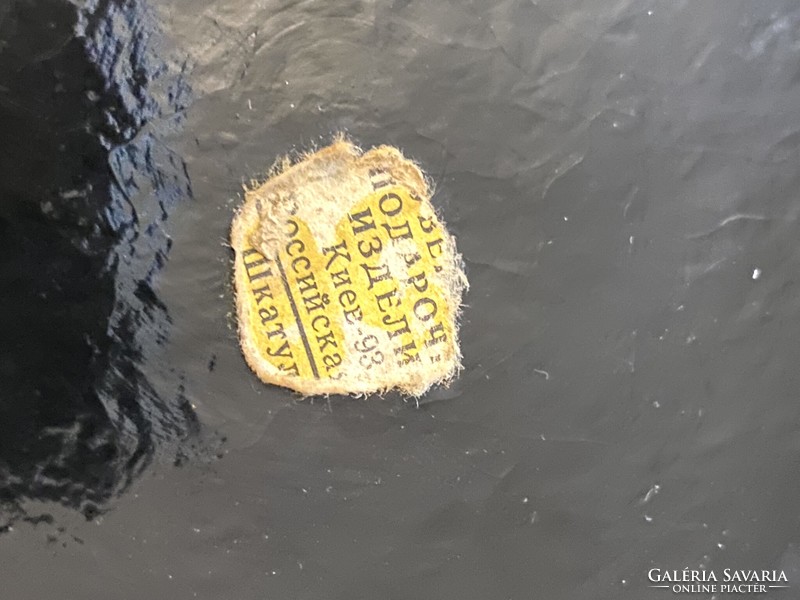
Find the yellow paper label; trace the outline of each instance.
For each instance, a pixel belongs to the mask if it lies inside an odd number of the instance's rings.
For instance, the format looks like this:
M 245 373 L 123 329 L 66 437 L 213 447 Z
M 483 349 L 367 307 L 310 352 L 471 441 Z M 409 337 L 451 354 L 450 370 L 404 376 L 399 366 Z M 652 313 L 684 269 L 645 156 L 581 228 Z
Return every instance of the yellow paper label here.
M 250 245 L 236 259 L 242 261 L 248 283 L 247 306 L 258 352 L 284 374 L 304 378 L 341 379 L 343 367 L 373 372 L 452 360 L 455 351 L 452 343 L 454 321 L 440 277 L 442 258 L 448 255 L 447 238 L 430 206 L 401 186 L 375 182 L 376 191 L 354 204 L 338 223 L 332 240 L 315 240 L 307 223 L 294 216 L 284 222 L 286 242 L 278 247 L 274 256 L 265 256 Z

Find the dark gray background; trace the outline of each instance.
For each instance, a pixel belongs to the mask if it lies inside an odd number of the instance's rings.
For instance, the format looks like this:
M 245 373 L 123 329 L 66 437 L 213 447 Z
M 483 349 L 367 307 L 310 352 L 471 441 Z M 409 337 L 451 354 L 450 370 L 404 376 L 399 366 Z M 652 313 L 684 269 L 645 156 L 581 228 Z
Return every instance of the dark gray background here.
M 399 599 L 661 599 L 673 594 L 647 588 L 648 568 L 785 569 L 794 588 L 770 598 L 795 598 L 800 594 L 800 448 L 797 359 L 800 354 L 800 167 L 800 11 L 793 2 L 521 0 L 482 2 L 399 0 L 164 0 L 74 9 L 100 33 L 78 36 L 109 82 L 131 76 L 96 48 L 113 47 L 164 67 L 144 72 L 142 87 L 157 106 L 136 125 L 134 134 L 110 144 L 109 161 L 118 179 L 173 174 L 177 192 L 152 219 L 153 186 L 137 185 L 127 199 L 140 209 L 137 223 L 158 222 L 155 248 L 167 248 L 151 283 L 166 316 L 140 325 L 137 364 L 157 398 L 179 393 L 192 405 L 203 437 L 218 435 L 220 459 L 154 460 L 105 513 L 89 520 L 33 498 L 25 510 L 56 515 L 53 525 L 18 522 L 0 538 L 0 566 L 8 598 Z M 438 184 L 434 202 L 458 241 L 470 282 L 462 328 L 464 372 L 449 390 L 435 390 L 416 405 L 399 397 L 300 402 L 288 392 L 261 384 L 240 357 L 235 331 L 227 230 L 244 183 L 262 176 L 277 156 L 323 143 L 342 130 L 364 145 L 392 143 L 420 162 Z M 153 253 L 135 252 L 129 268 L 115 271 L 117 296 L 153 264 Z M 140 162 L 128 150 L 147 136 L 154 141 L 154 159 Z M 145 31 L 146 51 L 127 43 Z M 177 80 L 185 91 L 179 103 L 171 90 Z M 126 102 L 125 81 L 112 90 Z M 132 114 L 148 105 L 134 97 Z

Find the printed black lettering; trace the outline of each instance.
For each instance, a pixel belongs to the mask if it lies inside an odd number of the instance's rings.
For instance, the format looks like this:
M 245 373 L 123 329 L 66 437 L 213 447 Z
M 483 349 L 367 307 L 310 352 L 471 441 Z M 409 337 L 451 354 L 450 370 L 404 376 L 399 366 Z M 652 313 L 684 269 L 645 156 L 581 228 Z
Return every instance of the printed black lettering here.
M 384 354 L 380 351 L 376 350 L 376 351 L 369 355 L 363 353 L 359 358 L 359 363 L 362 368 L 367 370 L 371 369 L 374 365 L 378 365 L 382 364 L 384 360 Z
M 247 249 L 242 254 L 243 262 L 249 269 L 253 269 L 264 264 L 268 262 L 257 250 L 253 249 Z
M 312 329 L 317 333 L 319 333 L 325 329 L 328 329 L 330 326 L 330 320 L 327 316 L 323 315 L 317 315 L 311 322 Z
M 259 266 L 266 265 L 268 261 L 259 253 L 256 250 L 250 249 L 243 252 L 242 256 L 248 278 L 252 282 L 261 278 L 272 276 L 272 270 L 268 267 L 260 272 L 256 272 Z M 256 259 L 248 261 L 248 259 L 252 257 Z
M 420 321 L 427 321 L 434 317 L 438 311 L 438 307 L 435 301 L 430 298 L 425 297 L 416 302 L 413 309 L 415 314 Z
M 425 272 L 420 272 L 418 274 L 408 278 L 407 281 L 408 284 L 413 284 L 415 288 L 418 292 L 423 293 L 428 289 L 428 283 Z
M 432 217 L 427 218 L 420 216 L 418 218 L 421 228 L 424 233 L 431 233 L 435 227 L 434 218 Z
M 282 339 L 286 339 L 286 335 L 283 324 L 280 322 L 276 322 L 271 330 L 267 331 L 267 335 L 269 339 L 271 339 L 278 334 Z
M 392 329 L 386 331 L 390 340 L 400 335 L 412 333 L 409 327 L 406 314 L 397 319 L 392 319 L 390 315 L 385 315 L 382 319 L 383 324 L 388 327 L 395 327 Z
M 317 284 L 313 273 L 310 274 L 301 278 L 297 278 L 298 289 L 301 294 L 305 294 L 306 292 L 313 291 L 317 289 Z
M 377 228 L 376 227 L 372 216 L 371 209 L 367 208 L 367 209 L 358 213 L 348 215 L 351 223 L 353 223 L 352 230 L 354 235 L 358 235 L 368 230 Z
M 345 308 L 349 307 L 355 304 L 357 298 L 356 293 L 352 290 L 344 290 L 339 296 L 339 301 L 341 306 Z
M 259 309 L 258 313 L 261 319 L 261 324 L 264 325 L 270 321 L 274 320 L 278 316 L 278 312 L 277 308 L 273 305 L 268 308 L 263 308 Z
M 319 347 L 319 351 L 323 352 L 330 346 L 338 349 L 338 345 L 335 340 L 333 332 L 329 331 L 327 334 L 316 337 Z
M 351 324 L 363 320 L 363 314 L 360 307 L 357 307 L 351 310 L 347 310 L 343 313 L 347 322 Z
M 396 193 L 387 193 L 382 196 L 379 201 L 379 208 L 384 215 L 389 216 L 395 216 L 401 212 L 403 204 L 402 199 Z
M 368 258 L 376 254 L 380 254 L 383 248 L 381 239 L 376 236 L 374 236 L 369 244 L 363 240 L 358 242 L 358 249 L 361 254 L 364 258 Z
M 317 293 L 312 296 L 301 296 L 306 309 L 307 313 L 311 314 L 313 312 L 319 310 L 323 310 L 325 305 L 329 304 L 329 299 L 327 294 L 321 295 Z
M 287 256 L 294 257 L 299 255 L 305 251 L 305 245 L 302 240 L 294 239 L 287 243 L 285 249 Z M 291 250 L 296 247 L 296 253 Z
M 387 265 L 381 265 L 373 267 L 362 263 L 361 266 L 364 270 L 369 280 L 369 289 L 372 289 L 376 283 L 390 279 L 391 275 Z
M 421 258 L 420 254 L 415 252 L 416 253 L 408 253 L 403 255 L 405 262 L 407 267 L 410 267 L 417 263 Z
M 301 263 L 304 265 L 302 269 L 304 271 L 310 270 L 311 266 L 311 261 L 307 257 L 303 256 L 298 257 L 293 259 L 291 263 L 292 270 L 297 274 L 299 274 L 301 269 L 297 267 Z
M 326 371 L 330 371 L 330 370 L 339 366 L 342 362 L 342 356 L 338 353 L 330 355 L 323 356 L 323 363 L 326 367 Z
M 299 376 L 299 370 L 296 363 L 293 363 L 289 366 L 282 364 L 279 367 L 281 371 L 288 373 L 293 376 Z
M 277 357 L 292 358 L 292 355 L 288 341 L 285 341 L 274 353 L 271 349 L 267 348 L 267 352 L 270 356 Z
M 432 258 L 436 258 L 442 255 L 443 251 L 442 247 L 443 241 L 441 238 L 427 243 L 429 253 Z M 438 249 L 436 253 L 434 253 L 434 249 Z
M 266 298 L 272 299 L 273 297 L 269 284 L 265 284 L 261 288 L 252 290 L 257 304 L 259 304 Z
M 429 333 L 430 339 L 425 340 L 425 346 L 430 347 L 444 342 L 447 340 L 447 336 L 445 332 L 443 324 L 439 323 L 429 329 Z
M 383 229 L 384 227 L 392 240 L 407 239 L 413 239 L 413 236 L 409 222 L 405 221 L 402 225 L 397 225 L 382 224 Z
M 348 285 L 352 283 L 349 274 L 349 272 L 345 269 L 331 274 L 331 278 L 335 288 L 337 288 L 343 285 Z
M 248 270 L 248 277 L 250 282 L 253 282 L 259 279 L 272 276 L 272 272 L 269 268 L 259 273 L 254 275 Z
M 394 289 L 382 294 L 376 295 L 375 298 L 378 308 L 382 312 L 387 312 L 388 308 L 400 306 L 400 300 L 397 296 L 397 288 Z
M 394 349 L 394 354 L 403 356 L 398 361 L 398 366 L 404 366 L 409 364 L 412 362 L 420 362 L 420 357 L 418 352 L 412 354 L 409 352 L 416 349 L 416 343 L 412 341 L 408 344 Z
M 384 171 L 371 169 L 369 173 L 370 180 L 374 191 L 392 184 L 393 182 L 390 174 Z
M 322 251 L 325 256 L 331 255 L 326 265 L 326 270 L 330 270 L 331 266 L 340 258 L 344 259 L 348 264 L 351 260 L 351 256 L 347 250 L 346 242 L 343 241 L 336 245 L 323 248 Z

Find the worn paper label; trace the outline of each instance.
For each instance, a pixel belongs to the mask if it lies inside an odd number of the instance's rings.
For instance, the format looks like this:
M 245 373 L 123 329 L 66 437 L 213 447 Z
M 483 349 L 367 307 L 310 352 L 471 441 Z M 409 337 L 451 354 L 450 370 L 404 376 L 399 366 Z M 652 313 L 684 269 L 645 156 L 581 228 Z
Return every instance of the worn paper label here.
M 340 141 L 316 153 L 246 193 L 244 206 L 236 217 L 232 229 L 240 339 L 248 363 L 264 381 L 285 386 L 305 394 L 353 393 L 363 394 L 397 388 L 409 394 L 420 395 L 434 383 L 449 381 L 460 366 L 457 325 L 462 291 L 466 284 L 453 238 L 445 230 L 430 204 L 427 185 L 419 169 L 393 148 L 382 147 L 363 154 L 348 142 Z

